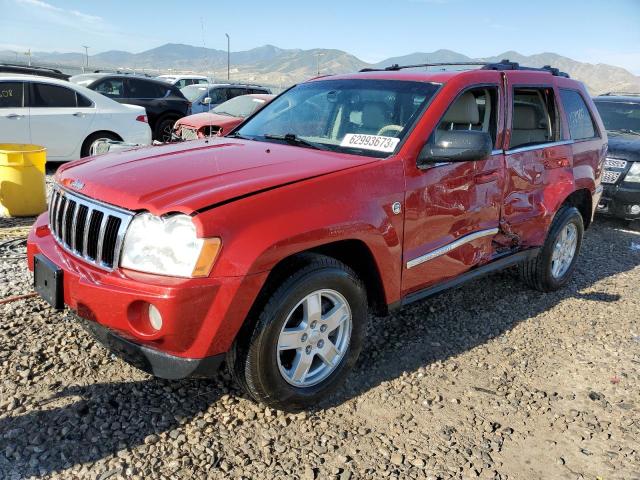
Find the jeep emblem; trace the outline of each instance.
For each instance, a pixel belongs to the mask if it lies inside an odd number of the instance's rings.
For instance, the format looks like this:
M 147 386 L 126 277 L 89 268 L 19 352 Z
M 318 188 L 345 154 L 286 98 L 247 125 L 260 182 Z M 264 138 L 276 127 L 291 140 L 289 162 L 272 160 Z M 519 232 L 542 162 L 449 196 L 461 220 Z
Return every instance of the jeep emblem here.
M 76 179 L 72 182 L 70 183 L 70 187 L 75 188 L 73 189 L 79 190 L 83 189 L 85 185 L 82 181 Z

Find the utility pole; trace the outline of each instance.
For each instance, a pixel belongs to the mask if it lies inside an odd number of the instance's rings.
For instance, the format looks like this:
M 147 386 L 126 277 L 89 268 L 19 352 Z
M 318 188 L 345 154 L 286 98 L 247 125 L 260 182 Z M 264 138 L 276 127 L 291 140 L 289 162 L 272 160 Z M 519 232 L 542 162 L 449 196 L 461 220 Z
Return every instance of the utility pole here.
M 88 69 L 89 65 L 89 60 L 88 49 L 91 47 L 83 45 L 82 47 L 85 49 L 86 61 L 86 66 Z
M 320 57 L 324 55 L 324 53 L 318 52 L 316 52 L 317 60 L 317 75 L 320 75 Z
M 227 39 L 227 80 L 230 80 L 230 37 L 228 33 L 224 33 Z

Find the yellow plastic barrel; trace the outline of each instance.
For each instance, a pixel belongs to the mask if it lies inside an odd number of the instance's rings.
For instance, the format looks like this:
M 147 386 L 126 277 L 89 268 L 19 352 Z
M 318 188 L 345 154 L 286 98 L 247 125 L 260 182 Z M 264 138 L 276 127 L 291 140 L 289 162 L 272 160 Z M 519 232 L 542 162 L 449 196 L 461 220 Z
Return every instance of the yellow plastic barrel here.
M 45 177 L 46 149 L 42 146 L 23 144 L 0 144 L 0 216 L 34 216 L 46 211 L 46 188 Z

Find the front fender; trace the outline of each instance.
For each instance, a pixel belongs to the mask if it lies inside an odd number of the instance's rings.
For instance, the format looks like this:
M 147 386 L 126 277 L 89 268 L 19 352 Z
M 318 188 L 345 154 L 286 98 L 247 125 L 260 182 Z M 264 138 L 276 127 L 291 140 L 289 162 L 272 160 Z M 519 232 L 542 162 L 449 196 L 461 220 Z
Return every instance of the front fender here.
M 404 181 L 402 161 L 389 159 L 288 185 L 244 198 L 199 214 L 195 217 L 205 237 L 222 237 L 222 251 L 211 273 L 212 277 L 242 276 L 271 270 L 276 264 L 289 256 L 327 244 L 343 240 L 358 240 L 364 242 L 370 250 L 381 274 L 386 300 L 390 303 L 399 299 L 403 226 L 403 214 L 393 214 L 392 203 L 403 201 Z

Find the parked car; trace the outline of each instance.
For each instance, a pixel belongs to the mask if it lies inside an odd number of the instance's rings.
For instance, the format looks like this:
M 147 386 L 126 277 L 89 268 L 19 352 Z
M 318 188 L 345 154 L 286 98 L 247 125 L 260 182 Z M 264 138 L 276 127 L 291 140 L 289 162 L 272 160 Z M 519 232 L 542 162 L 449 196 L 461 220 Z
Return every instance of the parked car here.
M 84 86 L 118 102 L 141 106 L 145 108 L 153 135 L 153 139 L 163 142 L 170 140 L 174 124 L 178 119 L 190 114 L 190 103 L 182 94 L 178 88 L 163 81 L 136 75 L 105 73 L 91 73 L 78 75 L 71 77 L 71 82 Z
M 46 147 L 48 160 L 53 161 L 64 161 L 78 159 L 89 155 L 93 145 L 102 139 L 118 140 L 147 146 L 151 141 L 151 133 L 144 108 L 137 106 L 120 104 L 84 87 L 61 80 L 49 77 L 15 74 L 0 74 L 0 143 L 38 144 Z
M 631 221 L 640 219 L 640 94 L 607 94 L 594 98 L 594 102 L 597 107 L 608 134 L 608 153 L 605 162 L 603 179 L 604 193 L 598 205 L 597 213 L 614 216 Z
M 212 108 L 226 101 L 238 96 L 250 94 L 271 94 L 271 91 L 267 88 L 254 85 L 238 84 L 213 84 L 209 85 L 194 85 L 186 87 L 180 90 L 184 95 L 192 104 L 192 114 L 207 112 Z
M 344 380 L 363 347 L 370 311 L 380 315 L 502 268 L 519 265 L 524 281 L 544 293 L 566 286 L 575 270 L 584 230 L 589 226 L 601 193 L 600 174 L 607 138 L 600 117 L 584 86 L 553 69 L 527 70 L 503 61 L 477 70 L 437 72 L 390 69 L 312 79 L 284 92 L 227 136 L 105 156 L 63 167 L 56 174 L 50 212 L 38 218 L 28 238 L 28 263 L 35 272 L 35 289 L 56 308 L 69 307 L 98 340 L 134 364 L 164 379 L 214 375 L 224 359 L 237 381 L 256 400 L 289 411 L 316 403 Z
M 204 76 L 194 75 L 161 75 L 155 78 L 160 80 L 165 81 L 181 89 L 187 86 L 194 85 L 205 85 L 211 83 L 208 78 Z
M 227 101 L 215 107 L 209 112 L 196 114 L 185 117 L 177 121 L 174 128 L 174 139 L 179 140 L 192 140 L 209 136 L 216 135 L 220 136 L 225 135 L 238 125 L 246 118 L 270 102 L 276 96 L 272 95 L 254 94 L 252 95 L 243 95 Z

